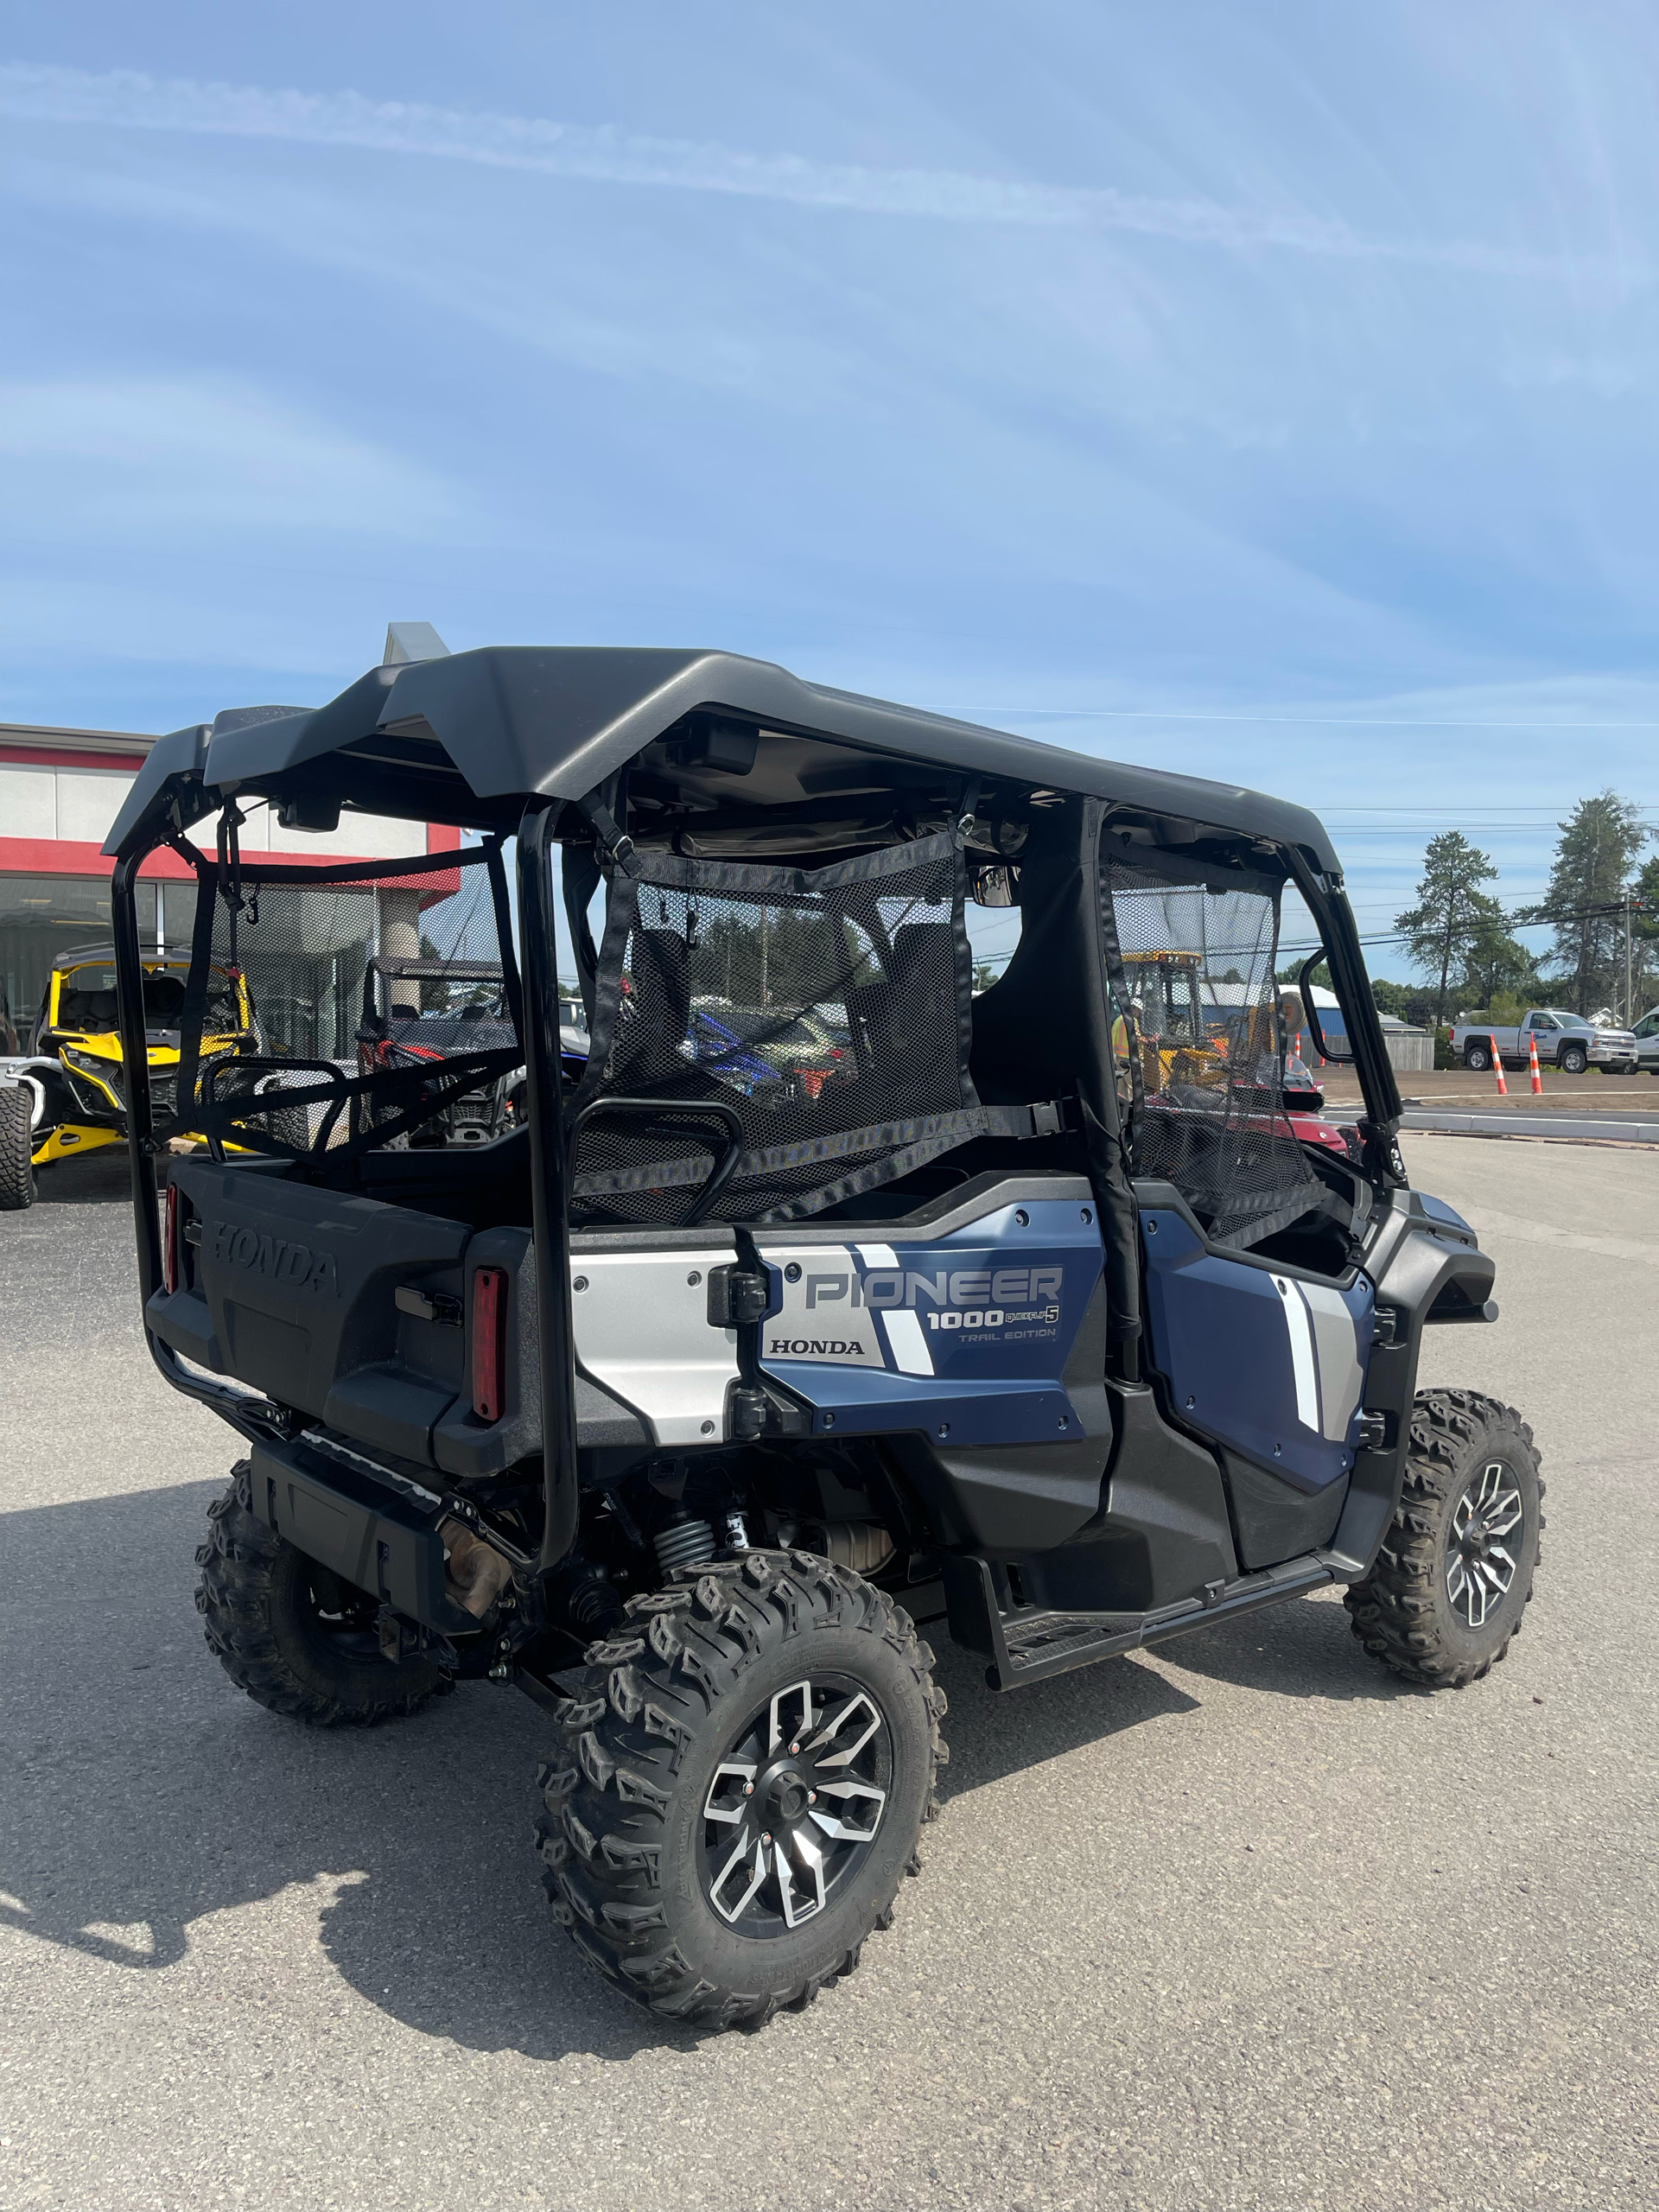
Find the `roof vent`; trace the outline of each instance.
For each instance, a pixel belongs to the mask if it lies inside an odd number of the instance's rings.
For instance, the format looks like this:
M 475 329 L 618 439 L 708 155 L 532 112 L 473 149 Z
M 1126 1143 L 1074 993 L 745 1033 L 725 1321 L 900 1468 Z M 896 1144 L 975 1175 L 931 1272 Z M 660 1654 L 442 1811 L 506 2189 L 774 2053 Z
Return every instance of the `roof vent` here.
M 424 621 L 396 621 L 388 625 L 383 664 L 394 665 L 423 661 L 448 656 L 448 650 L 432 625 Z

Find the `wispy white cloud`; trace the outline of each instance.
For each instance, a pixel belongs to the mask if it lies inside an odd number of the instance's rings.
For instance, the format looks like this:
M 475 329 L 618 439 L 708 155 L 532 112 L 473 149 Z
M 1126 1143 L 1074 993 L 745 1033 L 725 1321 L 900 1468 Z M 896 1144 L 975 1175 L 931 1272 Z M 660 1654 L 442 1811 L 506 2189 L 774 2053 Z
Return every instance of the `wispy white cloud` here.
M 248 534 L 274 528 L 410 537 L 454 526 L 459 504 L 447 483 L 425 466 L 371 442 L 251 385 L 217 375 L 10 383 L 0 389 L 0 448 L 14 519 L 26 514 L 29 537 L 84 545 L 171 531 L 219 530 L 239 545 Z
M 319 93 L 30 64 L 0 66 L 0 113 L 39 122 L 338 146 L 620 184 L 746 197 L 829 210 L 970 224 L 1115 232 L 1243 253 L 1277 250 L 1320 257 L 1397 263 L 1513 276 L 1580 276 L 1589 264 L 1582 258 L 1536 254 L 1477 240 L 1400 238 L 1357 232 L 1341 221 L 1193 199 L 1158 198 L 1105 188 L 1077 188 L 949 170 L 839 164 L 543 119 L 369 99 L 353 92 Z

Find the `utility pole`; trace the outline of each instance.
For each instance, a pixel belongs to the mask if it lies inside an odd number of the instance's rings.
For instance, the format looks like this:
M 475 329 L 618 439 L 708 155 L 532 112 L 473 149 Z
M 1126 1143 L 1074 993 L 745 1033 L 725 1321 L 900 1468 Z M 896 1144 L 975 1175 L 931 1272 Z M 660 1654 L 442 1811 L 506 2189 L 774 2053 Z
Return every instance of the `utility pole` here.
M 1634 1001 L 1632 974 L 1631 887 L 1628 881 L 1624 889 L 1624 1026 L 1629 1028 L 1637 1019 Z

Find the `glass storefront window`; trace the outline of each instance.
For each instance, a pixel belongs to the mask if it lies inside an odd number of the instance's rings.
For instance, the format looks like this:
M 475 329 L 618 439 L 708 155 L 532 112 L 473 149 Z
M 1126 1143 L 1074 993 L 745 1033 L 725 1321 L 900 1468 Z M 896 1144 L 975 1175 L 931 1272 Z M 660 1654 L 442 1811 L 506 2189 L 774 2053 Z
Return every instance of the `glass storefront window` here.
M 0 1052 L 15 1053 L 29 1050 L 52 969 L 60 953 L 111 944 L 111 886 L 105 878 L 0 874 Z M 158 919 L 156 885 L 149 882 L 137 887 L 139 925 L 146 944 L 155 944 Z M 194 885 L 167 886 L 168 931 L 174 927 L 172 892 L 176 888 L 188 898 L 194 909 Z M 183 923 L 188 944 L 188 916 Z

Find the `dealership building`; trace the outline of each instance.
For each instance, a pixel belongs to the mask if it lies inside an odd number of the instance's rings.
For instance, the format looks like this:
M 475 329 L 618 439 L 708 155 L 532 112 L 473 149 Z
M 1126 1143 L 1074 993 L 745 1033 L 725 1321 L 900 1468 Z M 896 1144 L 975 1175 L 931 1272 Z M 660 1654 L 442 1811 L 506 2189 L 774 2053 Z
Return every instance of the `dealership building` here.
M 110 863 L 100 849 L 155 738 L 130 733 L 0 723 L 0 1052 L 16 1052 L 38 1013 L 54 960 L 79 946 L 107 945 L 111 938 Z M 458 830 L 358 814 L 343 816 L 337 831 L 304 836 L 301 849 L 286 853 L 271 846 L 275 818 L 262 807 L 251 813 L 241 836 L 244 849 L 271 858 L 315 863 L 404 857 L 414 850 L 452 850 L 461 842 Z M 164 849 L 149 855 L 141 872 L 138 912 L 145 941 L 159 949 L 188 947 L 197 893 L 194 873 L 176 854 Z

